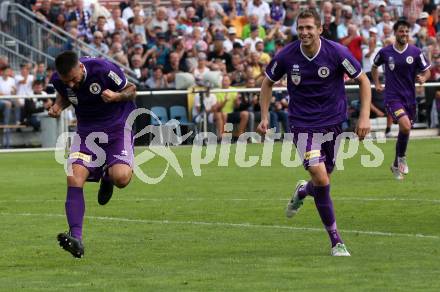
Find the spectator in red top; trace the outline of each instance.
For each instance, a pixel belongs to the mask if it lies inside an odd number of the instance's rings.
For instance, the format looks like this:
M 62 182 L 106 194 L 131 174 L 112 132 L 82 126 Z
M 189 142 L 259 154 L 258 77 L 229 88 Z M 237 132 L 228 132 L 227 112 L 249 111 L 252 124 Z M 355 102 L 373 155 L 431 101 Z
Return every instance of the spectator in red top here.
M 363 38 L 358 34 L 357 30 L 357 26 L 351 23 L 348 27 L 348 35 L 341 40 L 341 43 L 346 46 L 347 46 L 350 51 L 357 60 L 361 63 L 362 63 L 362 51 L 361 47 L 363 40 Z

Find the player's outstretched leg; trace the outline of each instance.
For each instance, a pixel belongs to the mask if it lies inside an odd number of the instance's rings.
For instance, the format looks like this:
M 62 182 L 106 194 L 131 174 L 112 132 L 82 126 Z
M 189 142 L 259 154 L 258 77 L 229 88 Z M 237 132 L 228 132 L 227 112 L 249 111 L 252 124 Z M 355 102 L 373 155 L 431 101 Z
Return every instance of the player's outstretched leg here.
M 104 205 L 108 203 L 112 197 L 114 185 L 111 179 L 108 174 L 108 171 L 106 170 L 103 175 L 101 179 L 100 186 L 98 193 L 98 202 L 100 205 Z
M 78 258 L 82 258 L 84 255 L 84 247 L 81 240 L 72 236 L 70 232 L 68 233 L 62 233 L 58 234 L 57 239 L 59 243 L 60 246 L 65 250 L 71 253 L 74 257 Z
M 84 252 L 84 248 L 81 241 L 82 239 L 82 233 L 83 221 L 85 210 L 85 205 L 83 191 L 83 187 L 76 187 L 68 186 L 66 201 L 65 206 L 65 210 L 70 230 L 70 233 L 63 233 L 59 234 L 57 238 L 61 247 L 72 254 L 74 256 L 79 258 L 83 256 Z
M 296 215 L 303 204 L 304 200 L 307 195 L 313 195 L 313 184 L 304 180 L 299 180 L 296 185 L 296 187 L 291 199 L 288 203 L 285 212 L 287 217 L 290 218 Z

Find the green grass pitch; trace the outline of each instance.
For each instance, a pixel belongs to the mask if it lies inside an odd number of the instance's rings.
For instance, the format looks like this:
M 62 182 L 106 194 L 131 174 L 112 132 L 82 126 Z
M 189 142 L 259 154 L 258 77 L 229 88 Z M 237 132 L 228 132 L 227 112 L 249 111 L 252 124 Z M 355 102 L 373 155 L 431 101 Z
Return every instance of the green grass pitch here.
M 156 185 L 147 185 L 135 177 L 126 189 L 116 190 L 111 202 L 103 207 L 98 205 L 96 197 L 98 184 L 89 183 L 86 187 L 86 214 L 84 230 L 85 257 L 79 261 L 61 249 L 56 242 L 57 233 L 68 230 L 64 215 L 65 181 L 62 166 L 55 162 L 53 153 L 45 152 L 0 154 L 0 291 L 32 290 L 57 291 L 71 288 L 77 291 L 346 291 L 440 291 L 440 139 L 410 140 L 408 151 L 410 174 L 401 182 L 394 180 L 389 168 L 394 155 L 394 141 L 379 145 L 385 154 L 385 162 L 378 168 L 361 167 L 360 155 L 368 153 L 361 147 L 360 153 L 344 162 L 345 170 L 333 172 L 331 190 L 335 207 L 338 226 L 352 256 L 348 258 L 331 258 L 328 239 L 311 198 L 307 199 L 299 214 L 289 221 L 284 215 L 284 208 L 298 179 L 308 177 L 302 167 L 286 168 L 280 164 L 280 144 L 275 144 L 272 167 L 239 168 L 234 162 L 235 144 L 232 148 L 228 167 L 219 167 L 215 161 L 202 167 L 202 176 L 194 176 L 190 162 L 191 147 L 172 148 L 183 170 L 183 179 L 171 168 L 164 180 Z M 141 167 L 151 176 L 161 174 L 167 164 L 163 159 L 156 157 Z M 261 155 L 262 145 L 250 145 L 247 152 Z

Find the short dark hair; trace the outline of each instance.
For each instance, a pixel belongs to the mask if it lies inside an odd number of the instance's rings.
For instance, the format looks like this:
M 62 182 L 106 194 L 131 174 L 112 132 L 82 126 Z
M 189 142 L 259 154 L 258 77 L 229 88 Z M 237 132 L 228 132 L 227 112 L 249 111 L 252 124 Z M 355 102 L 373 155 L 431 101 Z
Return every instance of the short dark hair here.
M 393 29 L 395 33 L 399 28 L 399 26 L 404 26 L 408 28 L 410 28 L 410 26 L 409 22 L 404 19 L 399 19 L 398 22 L 397 20 L 393 26 Z
M 313 18 L 315 23 L 318 28 L 321 27 L 321 18 L 317 11 L 314 9 L 305 9 L 300 12 L 297 18 L 298 19 Z
M 32 84 L 32 88 L 33 87 L 37 85 L 41 85 L 44 86 L 44 82 L 41 80 L 34 80 Z
M 55 60 L 55 64 L 56 70 L 60 75 L 67 75 L 78 63 L 78 57 L 76 53 L 72 51 L 65 51 L 57 56 Z

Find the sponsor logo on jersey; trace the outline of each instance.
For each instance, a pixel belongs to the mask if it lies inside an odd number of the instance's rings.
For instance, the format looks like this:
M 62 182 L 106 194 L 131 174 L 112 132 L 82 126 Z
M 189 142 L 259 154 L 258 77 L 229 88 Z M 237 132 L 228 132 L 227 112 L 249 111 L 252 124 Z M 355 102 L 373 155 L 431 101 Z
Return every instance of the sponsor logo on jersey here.
M 328 77 L 330 73 L 329 68 L 324 66 L 325 67 L 321 67 L 318 69 L 318 73 L 319 77 L 324 78 Z
M 309 160 L 315 158 L 320 157 L 321 153 L 320 154 L 320 150 L 312 150 L 310 151 L 305 153 L 304 156 L 304 160 Z
M 69 159 L 79 159 L 88 163 L 92 162 L 91 161 L 91 155 L 89 155 L 79 152 L 74 152 L 69 155 Z
M 395 111 L 394 114 L 397 118 L 398 117 L 403 114 L 405 113 L 404 109 L 399 109 Z
M 76 95 L 71 88 L 68 88 L 66 89 L 67 93 L 67 97 L 70 102 L 75 105 L 78 105 L 78 99 Z
M 123 81 L 121 77 L 120 77 L 114 72 L 110 70 L 109 75 L 108 73 L 108 77 L 109 77 L 114 81 L 117 86 L 121 85 L 122 81 Z
M 353 66 L 349 60 L 345 58 L 342 63 L 342 64 L 347 71 L 350 75 L 354 75 L 357 71 L 355 67 Z
M 301 81 L 301 76 L 299 66 L 300 65 L 294 64 L 292 68 L 291 75 L 291 80 L 295 85 L 299 85 L 299 84 Z
M 97 83 L 92 83 L 89 88 L 90 92 L 95 95 L 99 94 L 101 91 L 101 86 Z
M 393 71 L 395 67 L 395 64 L 394 59 L 391 55 L 388 60 L 388 65 L 390 70 Z

